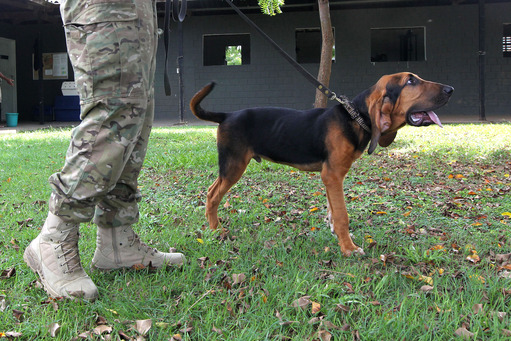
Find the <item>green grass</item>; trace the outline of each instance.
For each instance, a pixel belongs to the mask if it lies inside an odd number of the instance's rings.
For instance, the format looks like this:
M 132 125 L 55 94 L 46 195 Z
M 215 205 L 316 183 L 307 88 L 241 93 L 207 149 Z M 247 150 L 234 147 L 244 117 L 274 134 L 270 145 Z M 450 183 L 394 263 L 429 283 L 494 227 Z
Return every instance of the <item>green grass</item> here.
M 152 319 L 152 326 L 145 336 L 149 340 L 283 340 L 327 339 L 331 335 L 333 340 L 456 340 L 455 331 L 464 327 L 478 340 L 504 340 L 511 323 L 511 280 L 502 274 L 495 255 L 511 253 L 511 182 L 511 124 L 488 125 L 449 125 L 444 128 L 403 128 L 390 148 L 378 148 L 375 155 L 365 155 L 354 164 L 344 185 L 354 242 L 365 248 L 366 256 L 344 258 L 325 223 L 326 203 L 323 186 L 317 174 L 297 171 L 281 165 L 252 162 L 245 175 L 226 197 L 228 205 L 222 205 L 219 212 L 228 233 L 210 231 L 206 225 L 204 206 L 207 189 L 217 176 L 215 127 L 158 128 L 154 130 L 140 182 L 144 198 L 141 204 L 141 219 L 135 228 L 145 242 L 164 251 L 174 247 L 185 254 L 189 261 L 182 269 L 115 271 L 108 273 L 89 272 L 100 291 L 100 299 L 93 303 L 50 299 L 36 284 L 36 277 L 23 262 L 23 250 L 37 234 L 47 214 L 50 191 L 47 178 L 62 167 L 71 130 L 47 130 L 0 136 L 0 272 L 0 333 L 21 333 L 20 340 L 44 339 L 70 340 L 97 327 L 99 318 L 112 329 L 111 340 L 121 340 L 120 332 L 134 338 L 139 334 L 133 326 L 137 320 Z M 88 270 L 95 247 L 95 226 L 83 224 L 80 246 L 83 265 Z M 294 307 L 293 303 L 305 295 L 313 303 L 302 309 Z M 49 326 L 54 322 L 61 326 L 56 338 L 50 338 Z M 477 254 L 480 260 L 474 264 L 466 258 Z M 476 304 L 482 304 L 482 313 L 473 311 Z M 101 340 L 100 336 L 90 334 L 88 340 Z M 235 280 L 241 273 L 245 277 L 239 284 Z

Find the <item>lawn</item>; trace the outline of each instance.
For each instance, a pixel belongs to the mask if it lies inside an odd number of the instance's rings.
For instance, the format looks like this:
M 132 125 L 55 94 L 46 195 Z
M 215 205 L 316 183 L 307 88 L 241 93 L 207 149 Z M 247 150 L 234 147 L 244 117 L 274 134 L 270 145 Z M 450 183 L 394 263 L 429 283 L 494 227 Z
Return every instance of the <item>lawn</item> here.
M 44 339 L 67 340 L 445 340 L 453 339 L 500 340 L 511 339 L 511 124 L 464 124 L 422 128 L 404 127 L 389 148 L 378 148 L 374 155 L 365 155 L 354 164 L 344 185 L 353 240 L 365 250 L 367 256 L 344 258 L 325 221 L 326 201 L 323 185 L 318 175 L 266 162 L 250 164 L 245 175 L 226 197 L 220 208 L 224 230 L 210 231 L 205 224 L 204 207 L 207 189 L 217 176 L 215 126 L 155 128 L 139 184 L 144 197 L 141 203 L 141 218 L 135 229 L 146 243 L 164 251 L 174 248 L 187 255 L 188 263 L 183 268 L 122 270 L 105 273 L 87 271 L 100 290 L 100 298 L 93 303 L 48 298 L 23 260 L 23 250 L 38 233 L 47 214 L 50 189 L 46 179 L 63 165 L 71 129 L 45 130 L 0 136 L 0 337 L 24 340 Z M 80 248 L 83 265 L 88 271 L 95 247 L 95 227 L 91 224 L 82 224 Z

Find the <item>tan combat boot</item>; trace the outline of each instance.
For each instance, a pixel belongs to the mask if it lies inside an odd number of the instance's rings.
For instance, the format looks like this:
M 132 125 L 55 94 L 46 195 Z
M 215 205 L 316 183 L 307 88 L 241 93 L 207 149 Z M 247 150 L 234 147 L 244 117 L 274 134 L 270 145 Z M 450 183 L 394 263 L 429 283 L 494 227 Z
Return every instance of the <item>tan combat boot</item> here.
M 167 265 L 182 265 L 186 260 L 185 256 L 181 253 L 165 253 L 152 248 L 141 242 L 139 237 L 133 230 L 131 226 L 122 226 L 110 228 L 103 228 L 98 226 L 97 239 L 97 245 L 92 262 L 92 269 L 96 269 L 105 271 L 122 268 L 128 268 L 141 266 L 158 268 Z
M 98 297 L 98 291 L 93 282 L 83 269 L 81 265 L 78 247 L 79 231 L 79 223 L 67 223 L 63 221 L 55 215 L 50 212 L 39 235 L 29 244 L 24 253 L 24 259 L 33 272 L 38 274 L 45 290 L 51 297 L 81 298 L 93 301 Z

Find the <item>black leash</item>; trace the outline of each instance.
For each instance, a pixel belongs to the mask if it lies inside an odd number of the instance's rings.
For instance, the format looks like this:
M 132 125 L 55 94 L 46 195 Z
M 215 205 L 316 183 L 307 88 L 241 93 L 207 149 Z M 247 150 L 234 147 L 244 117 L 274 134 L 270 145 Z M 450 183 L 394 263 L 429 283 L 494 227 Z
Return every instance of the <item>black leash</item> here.
M 164 85 L 165 92 L 166 96 L 170 96 L 171 92 L 169 71 L 168 66 L 170 34 L 170 21 L 171 15 L 174 22 L 183 22 L 185 18 L 187 9 L 187 0 L 166 0 L 165 6 L 164 29 L 165 60 Z
M 330 100 L 336 100 L 343 105 L 350 115 L 362 128 L 368 132 L 372 131 L 366 124 L 363 119 L 348 98 L 344 96 L 339 97 L 332 91 L 320 82 L 288 54 L 274 41 L 260 28 L 243 13 L 242 13 L 240 9 L 233 4 L 231 0 L 225 0 L 243 20 L 244 20 L 253 28 L 276 49 L 278 53 L 282 56 L 298 71 L 310 82 Z

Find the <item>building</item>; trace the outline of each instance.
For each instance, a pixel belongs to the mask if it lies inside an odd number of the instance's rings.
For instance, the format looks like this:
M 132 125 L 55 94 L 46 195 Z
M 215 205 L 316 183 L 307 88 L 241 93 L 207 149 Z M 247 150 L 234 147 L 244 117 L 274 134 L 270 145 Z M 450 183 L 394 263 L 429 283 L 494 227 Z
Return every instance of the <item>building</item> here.
M 335 36 L 335 47 L 330 88 L 337 93 L 352 96 L 372 85 L 383 74 L 405 71 L 414 72 L 426 79 L 452 85 L 456 90 L 449 104 L 438 112 L 440 118 L 449 120 L 455 117 L 478 121 L 483 113 L 488 120 L 498 117 L 511 118 L 511 0 L 330 0 L 331 18 Z M 199 88 L 213 80 L 219 85 L 206 100 L 206 105 L 214 110 L 227 111 L 253 106 L 282 106 L 306 109 L 313 105 L 315 88 L 276 52 L 264 39 L 221 0 L 188 0 L 187 17 L 182 24 L 172 22 L 169 60 L 172 94 L 166 97 L 163 85 L 165 57 L 164 45 L 161 39 L 157 57 L 156 94 L 156 120 L 174 122 L 195 120 L 188 107 L 188 101 Z M 56 6 L 40 0 L 0 0 L 0 60 L 0 72 L 7 54 L 1 52 L 6 41 L 15 47 L 15 64 L 16 89 L 13 109 L 19 112 L 21 120 L 40 120 L 41 116 L 34 110 L 44 103 L 48 110 L 54 105 L 56 96 L 61 95 L 62 82 L 73 78 L 69 64 L 67 76 L 58 76 L 58 70 L 43 71 L 52 74 L 42 81 L 34 80 L 33 55 L 54 55 L 56 62 L 66 50 L 63 31 Z M 234 1 L 264 31 L 289 54 L 296 59 L 312 74 L 317 74 L 320 48 L 319 17 L 315 0 L 287 0 L 282 14 L 270 17 L 261 13 L 256 1 Z M 163 3 L 159 3 L 160 25 L 163 29 Z M 53 119 L 47 115 L 44 120 Z

